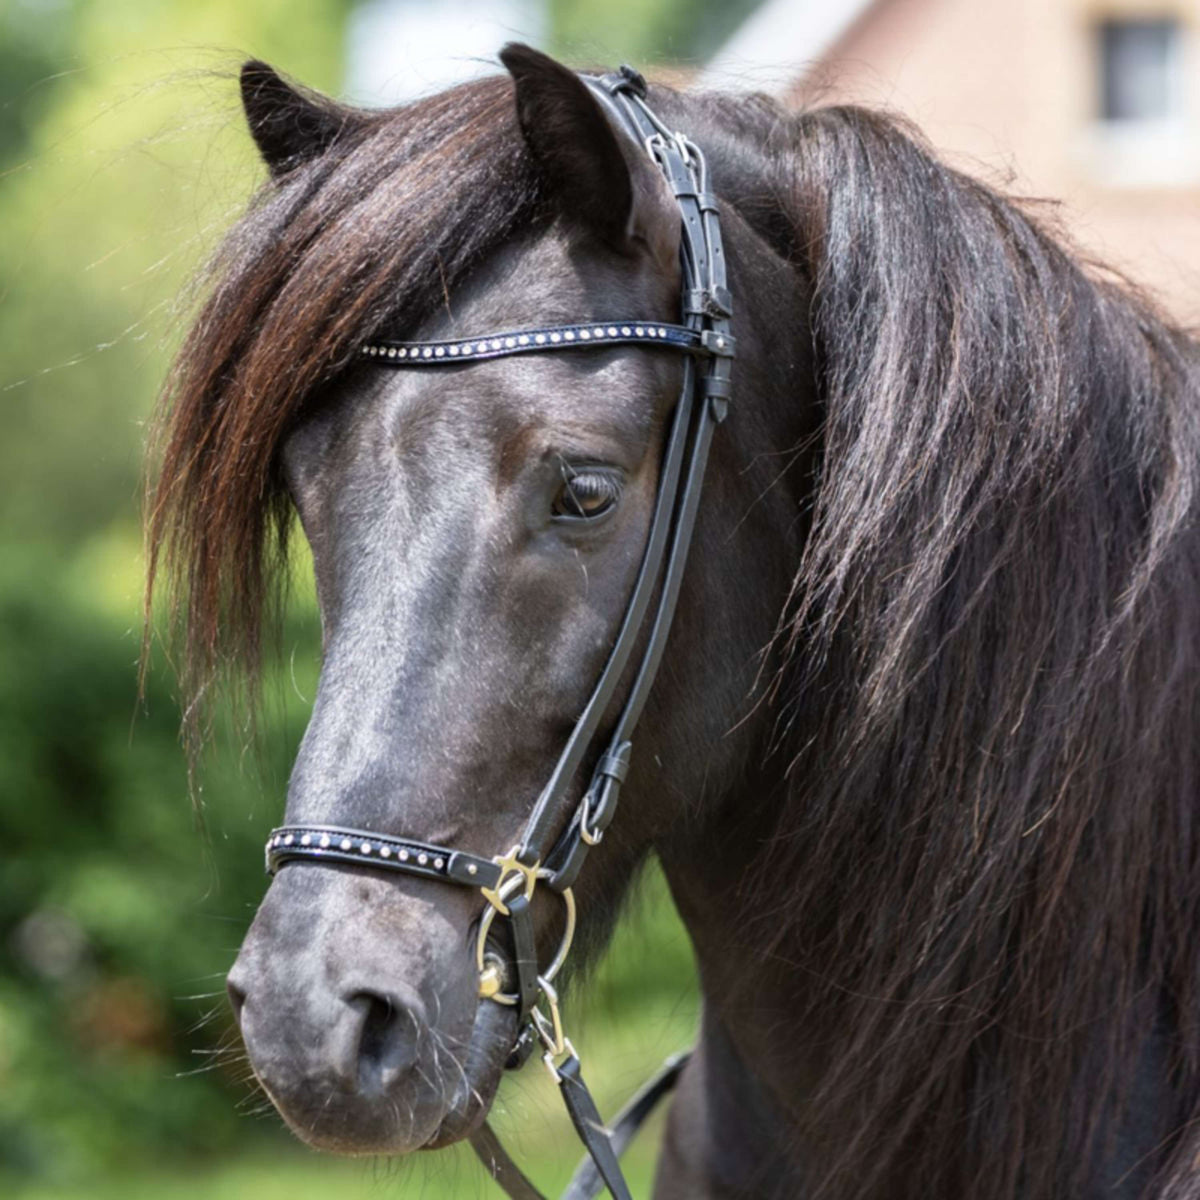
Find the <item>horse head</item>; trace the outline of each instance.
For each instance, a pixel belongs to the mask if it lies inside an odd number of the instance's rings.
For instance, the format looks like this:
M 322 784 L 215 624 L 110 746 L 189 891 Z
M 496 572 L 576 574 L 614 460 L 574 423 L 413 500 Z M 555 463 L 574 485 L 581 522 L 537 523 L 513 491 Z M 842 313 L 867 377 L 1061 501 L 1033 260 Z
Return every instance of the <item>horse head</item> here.
M 614 669 L 610 697 L 592 698 L 632 601 L 649 543 L 664 551 L 674 513 L 668 503 L 655 524 L 664 471 L 681 472 L 689 431 L 677 408 L 692 371 L 668 339 L 681 340 L 681 212 L 661 170 L 581 77 L 523 46 L 503 54 L 512 76 L 511 118 L 480 132 L 510 142 L 526 163 L 539 211 L 527 227 L 499 240 L 434 307 L 376 328 L 367 352 L 293 417 L 278 447 L 278 472 L 312 549 L 325 645 L 319 687 L 288 789 L 286 829 L 270 847 L 283 860 L 303 853 L 308 869 L 277 872 L 229 976 L 229 990 L 256 1074 L 290 1125 L 311 1144 L 350 1152 L 402 1152 L 459 1138 L 483 1117 L 519 1030 L 520 1006 L 480 996 L 479 965 L 501 973 L 515 952 L 486 914 L 479 890 L 384 868 L 450 870 L 451 852 L 477 855 L 459 882 L 483 883 L 493 858 L 512 847 L 504 868 L 532 882 L 548 844 L 518 863 L 532 810 L 551 835 L 570 830 L 597 754 L 585 741 L 553 790 L 546 787 L 580 716 L 591 706 L 598 726 L 612 725 L 637 672 Z M 722 484 L 725 516 L 704 522 L 710 584 L 692 587 L 670 646 L 671 678 L 656 691 L 656 708 L 687 713 L 686 720 L 652 720 L 613 836 L 597 847 L 579 883 L 582 932 L 594 942 L 641 859 L 693 817 L 676 767 L 701 739 L 705 773 L 733 770 L 753 730 L 723 743 L 785 593 L 786 571 L 775 570 L 773 603 L 754 597 L 758 620 L 746 621 L 740 599 L 711 584 L 714 549 L 754 500 L 747 485 Z M 342 140 L 367 157 L 393 130 L 355 131 L 356 115 L 313 102 L 254 63 L 242 75 L 247 117 L 279 188 Z M 418 159 L 363 200 L 369 204 L 421 203 L 423 190 L 449 189 Z M 532 918 L 539 960 L 549 962 L 574 894 L 540 899 Z M 507 917 L 510 888 L 498 898 L 492 878 L 493 907 Z M 554 330 L 492 339 L 495 330 Z M 736 571 L 738 552 L 724 550 L 722 567 Z M 415 118 L 402 110 L 387 119 L 406 128 Z M 641 587 L 643 608 L 657 584 L 652 576 Z M 647 644 L 638 622 L 626 641 Z

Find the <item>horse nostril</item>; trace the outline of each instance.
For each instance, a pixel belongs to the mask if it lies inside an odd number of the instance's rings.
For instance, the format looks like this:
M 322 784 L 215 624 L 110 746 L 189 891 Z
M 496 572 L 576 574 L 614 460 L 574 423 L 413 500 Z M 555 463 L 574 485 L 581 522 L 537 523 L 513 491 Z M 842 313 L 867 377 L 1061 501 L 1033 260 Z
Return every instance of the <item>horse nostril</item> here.
M 232 1010 L 237 1024 L 241 1027 L 242 1015 L 246 1000 L 246 991 L 230 979 L 227 979 L 226 988 Z
M 383 1092 L 401 1075 L 410 1071 L 416 1063 L 418 1035 L 421 1021 L 420 1016 L 396 997 L 363 991 L 350 996 L 347 1003 L 361 1014 L 361 1026 L 358 1047 L 357 1078 L 360 1091 L 367 1093 Z

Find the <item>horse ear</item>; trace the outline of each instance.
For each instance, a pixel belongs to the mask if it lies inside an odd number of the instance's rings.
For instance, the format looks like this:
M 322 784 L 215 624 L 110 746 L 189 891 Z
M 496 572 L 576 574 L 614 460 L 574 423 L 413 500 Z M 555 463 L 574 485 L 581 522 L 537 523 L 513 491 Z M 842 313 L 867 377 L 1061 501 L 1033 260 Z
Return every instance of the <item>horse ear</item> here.
M 577 74 L 551 58 L 521 43 L 508 43 L 500 53 L 500 60 L 514 79 L 518 120 L 527 144 L 565 212 L 592 229 L 612 245 L 627 252 L 644 246 L 667 267 L 676 264 L 680 234 L 678 214 L 660 173 L 625 131 L 617 129 L 599 101 Z
M 357 113 L 316 94 L 303 92 L 284 81 L 276 71 L 264 62 L 249 59 L 241 68 L 240 81 L 243 106 L 250 131 L 272 176 L 276 178 L 322 154 L 340 134 L 358 119 Z

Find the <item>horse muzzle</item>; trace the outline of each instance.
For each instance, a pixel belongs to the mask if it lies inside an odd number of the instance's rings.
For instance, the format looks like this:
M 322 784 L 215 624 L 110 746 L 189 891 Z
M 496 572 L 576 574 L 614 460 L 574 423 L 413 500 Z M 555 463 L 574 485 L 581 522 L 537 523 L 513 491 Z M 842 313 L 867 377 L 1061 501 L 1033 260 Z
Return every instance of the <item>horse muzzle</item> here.
M 228 978 L 228 989 L 255 1076 L 291 1129 L 314 1148 L 349 1154 L 397 1154 L 462 1137 L 483 1118 L 500 1078 L 507 1046 L 515 1032 L 515 1015 L 478 1000 L 478 979 L 467 931 L 472 917 L 464 900 L 449 888 L 427 897 L 421 884 L 398 890 L 395 881 L 320 867 L 281 873 L 272 883 Z M 492 1026 L 506 1020 L 514 1026 L 507 1038 Z

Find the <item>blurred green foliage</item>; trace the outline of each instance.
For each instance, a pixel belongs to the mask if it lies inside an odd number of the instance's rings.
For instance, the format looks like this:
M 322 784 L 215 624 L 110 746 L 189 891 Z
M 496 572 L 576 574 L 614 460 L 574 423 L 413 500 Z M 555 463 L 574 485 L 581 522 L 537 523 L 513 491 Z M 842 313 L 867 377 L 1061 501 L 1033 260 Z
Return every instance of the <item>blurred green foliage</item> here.
M 223 999 L 223 977 L 262 891 L 261 840 L 278 815 L 291 755 L 303 727 L 317 672 L 317 626 L 309 590 L 299 582 L 254 751 L 241 728 L 226 728 L 199 777 L 200 816 L 193 809 L 177 734 L 179 717 L 169 666 L 156 656 L 143 706 L 136 701 L 141 573 L 138 516 L 144 426 L 188 307 L 176 298 L 262 177 L 238 111 L 234 72 L 244 57 L 257 54 L 320 89 L 338 91 L 347 0 L 317 0 L 301 10 L 283 0 L 209 0 L 195 7 L 164 0 L 11 0 L 0 11 L 0 659 L 0 1193 L 51 1196 L 257 1196 L 306 1194 L 354 1179 L 371 1191 L 373 1172 L 318 1162 L 294 1149 L 275 1118 L 248 1119 L 263 1103 L 249 1084 Z M 590 1057 L 602 1100 L 612 1106 L 637 1085 L 648 1063 L 686 1043 L 697 1017 L 689 948 L 656 875 L 643 888 L 642 919 L 627 926 L 590 992 L 577 1043 Z M 612 0 L 551 0 L 555 45 L 616 60 L 694 54 L 747 3 L 619 0 L 622 22 L 612 20 Z M 564 1179 L 576 1152 L 545 1081 L 523 1077 L 505 1086 L 498 1108 L 551 1179 Z M 428 1196 L 477 1194 L 474 1186 L 445 1183 L 473 1171 L 454 1157 L 424 1187 Z M 247 1163 L 213 1175 L 190 1175 L 196 1164 L 251 1153 Z M 652 1153 L 643 1147 L 636 1173 L 648 1180 Z

